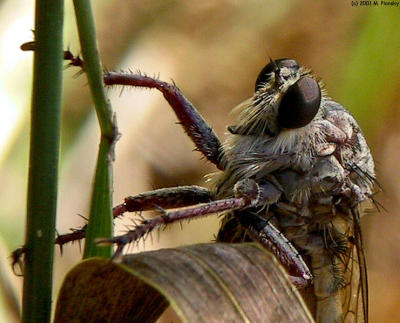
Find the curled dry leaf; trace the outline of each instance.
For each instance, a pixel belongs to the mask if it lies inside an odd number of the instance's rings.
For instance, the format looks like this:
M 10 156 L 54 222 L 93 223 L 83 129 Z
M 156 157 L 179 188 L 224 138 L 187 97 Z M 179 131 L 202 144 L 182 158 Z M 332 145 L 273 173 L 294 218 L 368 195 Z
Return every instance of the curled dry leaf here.
M 166 249 L 124 256 L 121 265 L 102 259 L 89 259 L 76 266 L 67 276 L 59 294 L 54 322 L 155 322 L 170 303 L 183 322 L 309 322 L 313 321 L 296 289 L 291 284 L 282 268 L 271 254 L 252 243 L 234 244 L 213 243 L 196 245 L 172 249 Z

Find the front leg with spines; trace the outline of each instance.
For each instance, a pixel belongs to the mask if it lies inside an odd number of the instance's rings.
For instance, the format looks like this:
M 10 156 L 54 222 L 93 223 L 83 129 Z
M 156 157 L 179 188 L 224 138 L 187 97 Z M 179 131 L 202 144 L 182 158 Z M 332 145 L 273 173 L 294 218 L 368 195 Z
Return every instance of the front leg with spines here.
M 104 74 L 104 83 L 107 85 L 125 85 L 149 88 L 155 88 L 161 92 L 174 111 L 182 126 L 187 134 L 195 144 L 197 149 L 210 161 L 216 165 L 219 169 L 223 169 L 222 159 L 223 153 L 221 142 L 213 130 L 208 124 L 189 100 L 182 93 L 177 86 L 159 80 L 145 75 L 125 73 L 120 73 L 110 72 Z

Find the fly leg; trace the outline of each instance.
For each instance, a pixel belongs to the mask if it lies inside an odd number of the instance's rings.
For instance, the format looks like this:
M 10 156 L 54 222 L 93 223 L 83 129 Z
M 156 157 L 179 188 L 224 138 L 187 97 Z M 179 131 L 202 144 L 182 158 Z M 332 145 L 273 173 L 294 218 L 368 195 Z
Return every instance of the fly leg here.
M 273 253 L 279 261 L 288 271 L 291 276 L 293 284 L 299 288 L 303 288 L 311 283 L 312 277 L 311 273 L 301 256 L 287 238 L 271 223 L 266 219 L 257 214 L 257 208 L 263 208 L 268 206 L 277 202 L 282 195 L 282 191 L 276 188 L 277 187 L 269 182 L 259 184 L 251 179 L 245 179 L 238 182 L 234 187 L 235 195 L 247 197 L 251 208 L 244 209 L 233 212 L 234 216 L 238 219 L 240 225 L 246 229 L 252 239 L 260 243 L 265 248 Z
M 182 93 L 177 86 L 159 80 L 145 75 L 125 73 L 121 73 L 109 72 L 104 75 L 104 83 L 107 85 L 126 85 L 150 88 L 154 88 L 160 91 L 171 106 L 185 131 L 194 143 L 197 149 L 210 161 L 216 165 L 219 169 L 223 170 L 222 159 L 223 152 L 221 142 L 211 127 L 207 123 L 193 105 Z
M 267 220 L 259 216 L 255 213 L 243 211 L 241 212 L 236 212 L 235 216 L 239 218 L 240 223 L 244 226 L 252 239 L 259 242 L 262 246 L 273 253 L 279 261 L 287 270 L 293 284 L 300 289 L 304 288 L 310 285 L 313 279 L 313 275 L 301 256 L 294 246 L 290 242 L 274 225 Z
M 121 215 L 125 212 L 132 212 L 152 210 L 162 207 L 166 209 L 182 207 L 200 203 L 210 202 L 212 199 L 212 194 L 208 189 L 194 185 L 192 186 L 181 186 L 154 190 L 125 198 L 124 203 L 113 208 L 114 217 Z
M 231 198 L 213 201 L 169 212 L 160 207 L 159 209 L 162 214 L 163 215 L 150 219 L 143 220 L 140 224 L 135 226 L 133 229 L 122 235 L 120 235 L 108 240 L 99 240 L 99 243 L 105 244 L 114 243 L 118 246 L 114 257 L 122 254 L 123 248 L 128 244 L 139 240 L 156 229 L 170 224 L 176 222 L 195 219 L 216 213 L 238 209 L 242 208 L 248 205 L 249 203 L 245 198 L 240 197 L 238 198 Z
M 264 247 L 274 253 L 279 260 L 294 276 L 292 280 L 295 285 L 299 287 L 303 287 L 310 283 L 312 276 L 310 272 L 299 254 L 286 238 L 270 223 L 250 211 L 254 208 L 261 207 L 270 204 L 276 203 L 281 194 L 280 190 L 276 189 L 274 185 L 268 182 L 260 184 L 250 179 L 245 179 L 238 182 L 234 188 L 234 197 L 209 202 L 174 211 L 168 212 L 160 206 L 161 216 L 143 221 L 125 234 L 117 236 L 110 240 L 99 241 L 105 243 L 113 243 L 117 244 L 117 250 L 115 256 L 120 255 L 127 244 L 139 240 L 157 228 L 179 221 L 195 219 L 219 212 L 239 210 L 238 217 L 240 222 L 248 231 L 253 239 L 259 242 Z
M 159 189 L 143 193 L 133 196 L 127 197 L 123 203 L 114 207 L 113 210 L 113 214 L 114 218 L 121 216 L 126 212 L 137 212 L 156 209 L 160 207 L 163 208 L 177 208 L 195 204 L 208 202 L 212 200 L 212 195 L 210 191 L 205 188 L 193 185 L 194 186 L 182 186 Z M 65 243 L 76 241 L 84 238 L 86 234 L 86 226 L 79 229 L 75 229 L 70 233 L 57 236 L 55 243 L 62 247 Z
M 235 185 L 234 192 L 234 197 L 212 201 L 207 203 L 197 204 L 202 202 L 198 200 L 196 205 L 174 211 L 167 212 L 164 208 L 172 207 L 169 203 L 160 204 L 152 208 L 158 208 L 162 213 L 162 215 L 154 218 L 143 221 L 125 234 L 117 236 L 112 239 L 103 241 L 104 242 L 116 243 L 118 247 L 116 254 L 122 253 L 124 246 L 132 242 L 137 241 L 157 228 L 176 222 L 193 219 L 216 213 L 240 209 L 251 206 L 255 206 L 268 200 L 274 201 L 274 203 L 281 193 L 271 184 L 267 187 L 258 185 L 254 180 L 242 180 Z M 136 204 L 135 200 L 139 200 L 135 197 L 133 200 L 128 198 L 123 205 L 117 207 L 121 212 L 128 211 L 129 207 Z M 139 207 L 134 207 L 136 211 Z M 144 209 L 141 204 L 140 208 Z M 179 206 L 186 206 L 182 204 Z M 142 204 L 148 204 L 147 202 Z

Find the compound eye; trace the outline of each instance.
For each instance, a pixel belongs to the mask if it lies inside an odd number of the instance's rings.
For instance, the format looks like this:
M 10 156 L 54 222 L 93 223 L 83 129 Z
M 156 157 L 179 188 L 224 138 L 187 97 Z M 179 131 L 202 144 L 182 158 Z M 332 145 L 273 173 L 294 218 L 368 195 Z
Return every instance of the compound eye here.
M 278 115 L 277 119 L 280 127 L 290 129 L 299 128 L 304 126 L 311 122 L 311 121 L 317 113 L 321 102 L 321 91 L 317 81 L 309 77 L 306 76 L 301 78 L 295 83 L 291 85 L 283 96 L 278 109 Z
M 255 85 L 255 91 L 259 90 L 261 88 L 268 82 L 271 80 L 272 74 L 276 68 L 285 67 L 289 68 L 298 69 L 299 67 L 298 63 L 293 59 L 285 58 L 280 59 L 274 60 L 269 63 L 262 69 L 257 78 Z

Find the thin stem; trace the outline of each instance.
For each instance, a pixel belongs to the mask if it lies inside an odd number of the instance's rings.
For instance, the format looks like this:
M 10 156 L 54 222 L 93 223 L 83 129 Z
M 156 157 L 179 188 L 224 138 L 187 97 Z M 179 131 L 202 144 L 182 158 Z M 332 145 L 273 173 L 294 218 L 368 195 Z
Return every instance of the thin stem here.
M 63 50 L 62 39 L 63 17 L 63 1 L 36 0 L 35 32 L 36 46 L 34 57 L 33 89 L 31 107 L 31 128 L 27 207 L 26 242 L 25 240 L 26 259 L 23 292 L 23 305 L 22 322 L 50 322 L 51 313 L 52 276 L 57 198 L 57 190 L 61 105 L 62 83 L 62 62 Z
M 113 232 L 112 221 L 112 170 L 113 152 L 118 133 L 111 106 L 105 94 L 101 64 L 97 46 L 95 26 L 90 0 L 74 0 L 75 13 L 76 17 L 85 71 L 87 75 L 88 81 L 96 111 L 101 131 L 101 137 L 92 194 L 90 213 L 87 231 L 84 254 L 84 258 L 95 256 L 111 257 L 112 251 L 112 247 L 97 247 L 95 240 L 97 238 L 110 238 Z
M 116 134 L 116 127 L 113 118 L 113 114 L 111 106 L 106 96 L 103 84 L 103 76 L 101 63 L 97 46 L 96 33 L 95 24 L 90 1 L 88 0 L 74 0 L 75 13 L 77 22 L 84 66 L 95 107 L 101 131 L 102 136 L 109 138 L 110 141 L 113 141 Z

